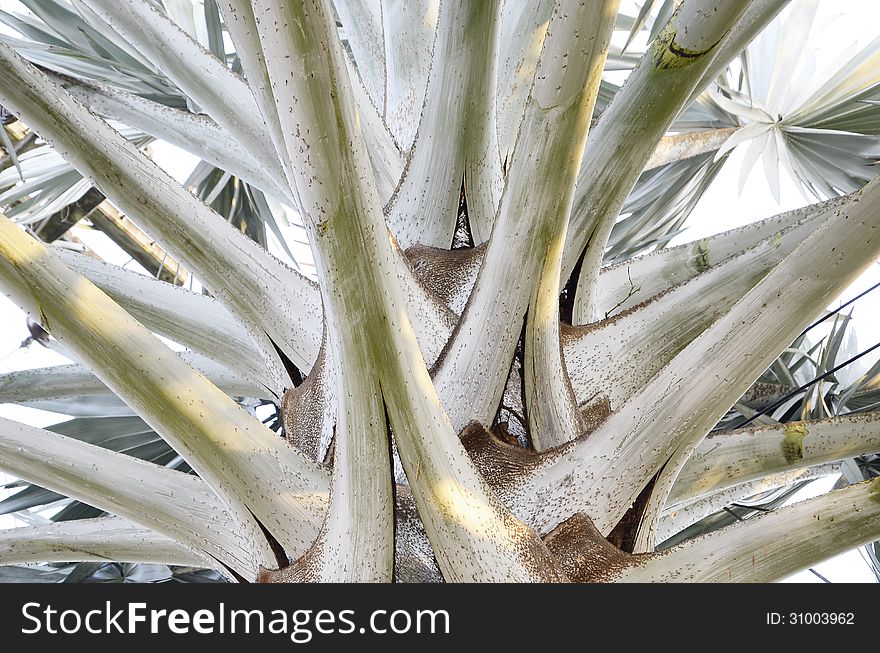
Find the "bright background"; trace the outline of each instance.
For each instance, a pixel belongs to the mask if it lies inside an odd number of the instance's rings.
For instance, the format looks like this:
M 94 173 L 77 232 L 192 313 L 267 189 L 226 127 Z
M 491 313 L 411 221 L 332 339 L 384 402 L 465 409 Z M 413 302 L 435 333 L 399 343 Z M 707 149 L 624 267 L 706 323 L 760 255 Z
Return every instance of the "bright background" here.
M 732 154 L 713 184 L 704 195 L 688 220 L 686 232 L 677 237 L 672 244 L 688 242 L 805 205 L 810 201 L 803 196 L 795 183 L 782 171 L 780 199 L 776 201 L 769 190 L 760 158 L 751 173 L 743 194 L 738 189 L 744 147 Z M 837 61 L 840 55 L 855 51 L 876 37 L 880 23 L 880 3 L 875 0 L 821 0 L 810 40 L 822 60 Z M 37 344 L 23 350 L 19 344 L 28 337 L 24 314 L 5 297 L 0 296 L 0 373 L 68 363 L 68 359 Z M 859 352 L 880 341 L 880 289 L 859 300 L 853 307 L 853 320 Z M 858 550 L 854 550 L 813 567 L 816 571 L 832 582 L 874 582 L 874 577 Z M 151 144 L 155 160 L 179 180 L 184 180 L 197 162 L 194 157 L 162 142 Z M 99 232 L 75 227 L 74 234 L 110 262 L 147 273 Z M 7 404 L 0 404 L 0 416 L 41 427 L 67 420 L 68 416 Z M 880 281 L 880 261 L 828 307 L 832 309 Z M 813 482 L 792 498 L 791 502 L 826 492 L 834 483 L 837 477 L 827 477 Z M 845 373 L 845 378 L 855 378 L 869 368 L 880 354 L 876 352 L 853 364 Z M 786 579 L 792 582 L 824 582 L 807 570 Z M 24 521 L 11 515 L 0 516 L 0 528 L 28 525 Z M 23 7 L 14 0 L 0 0 L 0 9 L 22 11 Z M 641 3 L 624 2 L 622 8 L 630 10 Z M 0 490 L 0 499 L 18 490 Z M 13 480 L 0 472 L 0 484 Z M 56 509 L 49 507 L 43 514 L 49 516 Z M 821 329 L 815 329 L 816 338 L 825 334 Z

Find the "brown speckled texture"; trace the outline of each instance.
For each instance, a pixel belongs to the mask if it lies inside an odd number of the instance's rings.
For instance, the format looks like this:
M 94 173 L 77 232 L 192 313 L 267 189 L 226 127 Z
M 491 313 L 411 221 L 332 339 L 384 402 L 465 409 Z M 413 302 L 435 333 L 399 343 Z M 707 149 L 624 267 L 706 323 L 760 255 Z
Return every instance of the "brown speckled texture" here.
M 420 245 L 414 245 L 406 249 L 405 254 L 411 264 L 415 276 L 441 300 L 455 312 L 460 313 L 475 280 L 487 246 L 484 244 L 474 248 L 454 250 L 447 250 Z
M 394 570 L 395 582 L 416 583 L 431 583 L 444 582 L 420 519 L 411 493 L 406 486 L 398 485 L 396 490 L 395 529 L 396 540 Z M 261 569 L 256 582 L 271 583 L 312 582 L 317 564 L 316 552 L 321 550 L 320 541 L 316 541 L 314 545 L 300 558 L 288 566 L 278 570 Z
M 556 560 L 559 567 L 567 574 L 571 581 L 588 583 L 607 582 L 614 578 L 619 571 L 638 564 L 648 557 L 644 555 L 631 555 L 620 550 L 607 541 L 598 531 L 589 517 L 582 513 L 577 513 L 562 523 L 546 536 L 544 541 Z
M 534 452 L 505 442 L 491 434 L 480 423 L 472 422 L 461 432 L 460 437 L 464 446 L 477 468 L 493 488 L 514 485 L 536 466 L 542 456 Z
M 323 342 L 318 358 L 304 382 L 295 388 L 286 390 L 282 398 L 281 409 L 286 439 L 314 460 L 319 459 L 325 397 L 325 351 Z

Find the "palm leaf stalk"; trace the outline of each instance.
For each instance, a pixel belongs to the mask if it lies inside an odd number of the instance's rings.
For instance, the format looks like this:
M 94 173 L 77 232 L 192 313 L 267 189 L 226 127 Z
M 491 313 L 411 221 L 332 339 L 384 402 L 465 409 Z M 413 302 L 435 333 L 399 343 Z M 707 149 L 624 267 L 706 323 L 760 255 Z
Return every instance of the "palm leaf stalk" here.
M 858 484 L 657 550 L 655 541 L 686 530 L 717 508 L 770 489 L 777 504 L 804 480 L 849 469 L 849 461 L 880 450 L 876 369 L 831 394 L 844 337 L 840 318 L 826 342 L 808 344 L 802 332 L 880 256 L 880 181 L 833 152 L 875 136 L 877 77 L 870 47 L 843 67 L 839 79 L 810 96 L 787 123 L 766 127 L 730 66 L 768 23 L 801 24 L 811 8 L 785 10 L 785 1 L 646 3 L 638 17 L 620 16 L 617 1 L 512 3 L 210 0 L 199 14 L 145 0 L 26 3 L 32 13 L 1 17 L 22 35 L 0 43 L 0 100 L 46 143 L 20 156 L 24 181 L 2 172 L 9 218 L 0 217 L 0 288 L 76 360 L 68 366 L 0 375 L 0 401 L 68 410 L 77 420 L 45 430 L 0 420 L 0 468 L 24 483 L 0 508 L 34 523 L 0 533 L 0 562 L 14 572 L 59 580 L 193 577 L 193 566 L 236 581 L 769 581 L 880 537 L 875 481 Z M 774 128 L 801 159 L 794 178 L 822 201 L 693 243 L 667 248 L 735 145 Z M 122 269 L 38 240 L 23 229 L 80 200 L 93 186 L 198 281 L 202 293 Z M 166 139 L 200 161 L 184 186 L 151 162 L 137 138 Z M 848 162 L 826 187 L 809 176 L 829 162 Z M 631 68 L 622 88 L 602 77 Z M 777 424 L 799 400 L 800 421 Z M 38 513 L 52 505 L 65 507 L 47 524 Z M 646 52 L 632 50 L 642 29 L 649 33 Z M 301 231 L 295 238 L 280 226 L 286 214 Z M 857 150 L 861 163 L 877 161 L 868 145 Z M 758 57 L 747 57 L 746 71 L 757 80 Z M 752 420 L 746 429 L 729 430 L 737 416 Z M 785 545 L 781 533 L 797 533 L 799 546 Z M 785 66 L 787 49 L 771 65 Z

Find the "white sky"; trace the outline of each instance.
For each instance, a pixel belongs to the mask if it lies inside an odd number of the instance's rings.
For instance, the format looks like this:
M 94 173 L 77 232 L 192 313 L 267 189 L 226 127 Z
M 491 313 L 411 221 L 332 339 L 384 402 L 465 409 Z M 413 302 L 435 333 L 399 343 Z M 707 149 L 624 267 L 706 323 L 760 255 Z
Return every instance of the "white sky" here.
M 691 241 L 797 207 L 807 203 L 793 181 L 782 172 L 780 202 L 774 200 L 765 179 L 761 161 L 757 163 L 742 194 L 738 190 L 743 147 L 732 154 L 714 183 L 703 196 L 687 223 L 687 231 L 675 239 L 674 244 Z M 854 51 L 876 37 L 880 23 L 880 3 L 875 0 L 821 0 L 812 40 L 821 45 L 821 56 L 833 60 L 840 54 Z M 26 350 L 17 348 L 28 335 L 23 313 L 5 297 L 0 296 L 0 373 L 67 363 L 66 358 L 35 344 Z M 880 289 L 859 301 L 855 306 L 853 316 L 859 352 L 880 341 Z M 873 582 L 873 576 L 856 550 L 815 566 L 818 572 L 835 582 Z M 185 178 L 195 163 L 195 158 L 158 141 L 152 147 L 157 161 L 179 179 Z M 44 426 L 66 420 L 65 416 L 8 404 L 0 405 L 0 415 L 36 426 Z M 144 271 L 99 233 L 77 228 L 76 235 L 100 252 L 107 252 L 111 262 Z M 830 310 L 880 280 L 880 261 L 830 305 Z M 816 482 L 800 493 L 798 499 L 828 491 L 835 479 L 831 478 Z M 857 376 L 880 355 L 878 351 L 875 356 L 865 358 L 850 370 L 852 376 Z M 823 582 L 806 570 L 789 578 L 795 582 Z M 0 528 L 24 525 L 21 520 L 8 515 L 0 517 Z M 21 6 L 14 0 L 0 0 L 0 8 L 19 10 Z M 0 498 L 15 492 L 0 490 Z M 822 38 L 815 38 L 820 25 Z M 0 473 L 0 484 L 8 479 Z

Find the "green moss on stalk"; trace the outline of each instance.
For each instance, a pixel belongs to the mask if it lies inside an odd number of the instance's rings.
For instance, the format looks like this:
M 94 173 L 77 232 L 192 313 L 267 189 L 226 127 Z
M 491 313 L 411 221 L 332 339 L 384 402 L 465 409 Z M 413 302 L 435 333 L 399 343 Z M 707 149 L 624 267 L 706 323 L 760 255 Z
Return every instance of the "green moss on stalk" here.
M 870 481 L 869 499 L 874 502 L 880 504 L 880 477 L 877 477 Z
M 805 425 L 801 422 L 785 424 L 784 433 L 785 433 L 781 449 L 788 463 L 792 463 L 803 459 L 803 441 L 809 432 Z
M 45 331 L 49 332 L 49 320 L 42 306 L 38 305 L 40 316 L 40 325 Z
M 699 273 L 703 272 L 711 266 L 709 259 L 709 245 L 710 241 L 708 238 L 704 238 L 697 243 L 694 249 L 694 256 L 693 263 L 696 270 Z
M 718 45 L 718 41 L 705 50 L 699 51 L 687 49 L 675 43 L 676 31 L 670 22 L 657 37 L 653 50 L 653 65 L 656 70 L 671 70 L 684 68 L 696 62 L 714 49 Z

